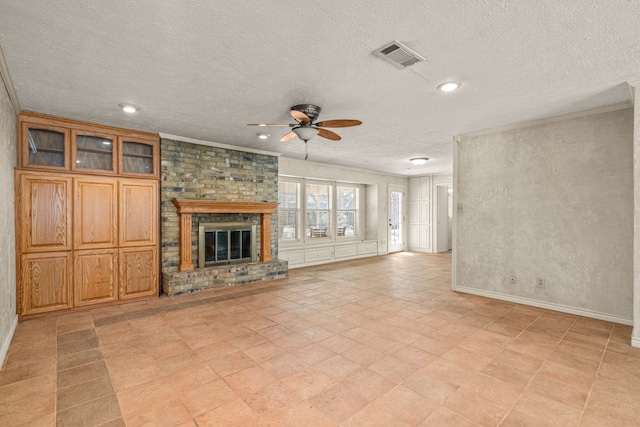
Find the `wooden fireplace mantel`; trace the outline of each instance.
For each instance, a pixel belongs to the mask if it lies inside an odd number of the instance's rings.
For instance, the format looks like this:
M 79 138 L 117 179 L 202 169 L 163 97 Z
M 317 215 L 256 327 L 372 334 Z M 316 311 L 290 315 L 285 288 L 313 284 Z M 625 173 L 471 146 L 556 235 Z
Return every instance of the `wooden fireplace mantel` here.
M 196 213 L 219 213 L 260 214 L 261 221 L 260 224 L 260 260 L 265 262 L 272 261 L 271 250 L 270 246 L 271 216 L 277 207 L 277 202 L 255 202 L 233 201 L 205 200 L 201 199 L 173 199 L 172 202 L 176 206 L 180 221 L 180 262 L 178 267 L 179 271 L 193 271 L 194 267 L 191 248 L 192 248 L 191 234 L 192 228 L 192 214 Z

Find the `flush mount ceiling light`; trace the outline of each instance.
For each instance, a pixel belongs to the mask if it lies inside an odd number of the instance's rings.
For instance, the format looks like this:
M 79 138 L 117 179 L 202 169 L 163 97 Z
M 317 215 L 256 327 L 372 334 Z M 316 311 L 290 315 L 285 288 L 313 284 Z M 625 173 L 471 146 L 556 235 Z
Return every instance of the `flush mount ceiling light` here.
M 258 133 L 256 134 L 259 139 L 264 140 L 268 139 L 268 138 L 270 135 L 271 134 L 263 133 Z
M 411 163 L 417 166 L 420 166 L 426 164 L 429 159 L 425 157 L 420 157 L 418 158 L 414 158 L 410 159 Z
M 454 91 L 460 87 L 462 83 L 452 81 L 450 82 L 446 82 L 441 84 L 437 86 L 437 89 L 443 92 L 450 92 Z
M 129 113 L 134 113 L 138 111 L 140 109 L 130 104 L 119 104 L 123 111 Z

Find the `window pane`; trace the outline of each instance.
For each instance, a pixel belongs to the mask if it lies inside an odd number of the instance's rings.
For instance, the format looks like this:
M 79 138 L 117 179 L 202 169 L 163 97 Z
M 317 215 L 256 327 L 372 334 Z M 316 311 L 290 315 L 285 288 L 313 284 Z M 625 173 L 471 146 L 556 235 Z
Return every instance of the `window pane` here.
M 315 238 L 322 237 L 328 237 L 329 211 L 307 211 L 307 228 L 306 233 L 307 237 Z
M 354 236 L 356 228 L 356 215 L 355 211 L 339 211 L 337 214 L 337 228 L 336 232 L 337 236 Z
M 306 196 L 306 205 L 307 209 L 329 209 L 330 191 L 330 185 L 307 184 L 306 189 L 307 189 Z
M 358 230 L 357 226 L 359 203 L 358 197 L 359 195 L 359 188 L 351 186 L 337 186 L 337 202 L 338 206 L 336 232 L 336 237 L 349 236 L 354 236 L 358 235 Z
M 299 202 L 300 184 L 296 182 L 279 181 L 278 186 L 278 221 L 279 239 L 284 240 L 298 240 L 298 234 Z
M 297 229 L 296 225 L 297 211 L 289 211 L 279 210 L 278 215 L 278 223 L 280 235 L 279 238 L 282 240 L 297 240 Z
M 297 209 L 298 194 L 299 184 L 294 182 L 284 182 L 280 181 L 278 189 L 278 197 L 279 209 Z
M 356 208 L 356 188 L 348 187 L 337 187 L 338 199 L 338 209 L 343 210 L 350 210 L 348 209 L 355 210 Z

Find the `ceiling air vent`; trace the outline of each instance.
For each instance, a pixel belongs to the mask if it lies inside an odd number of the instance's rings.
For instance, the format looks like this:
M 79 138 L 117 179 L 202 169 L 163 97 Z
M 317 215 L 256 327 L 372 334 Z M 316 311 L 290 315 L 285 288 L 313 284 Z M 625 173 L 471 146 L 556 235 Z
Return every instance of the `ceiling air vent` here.
M 373 51 L 374 54 L 385 58 L 395 65 L 399 68 L 404 68 L 414 64 L 417 62 L 425 60 L 424 58 L 404 45 L 397 41 L 393 41 L 393 42 L 383 46 L 380 48 Z

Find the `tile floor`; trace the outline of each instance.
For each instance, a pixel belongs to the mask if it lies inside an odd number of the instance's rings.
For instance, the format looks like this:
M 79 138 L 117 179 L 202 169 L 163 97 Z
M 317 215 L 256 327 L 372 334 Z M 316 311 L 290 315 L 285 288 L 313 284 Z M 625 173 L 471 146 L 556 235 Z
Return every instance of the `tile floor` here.
M 640 350 L 629 346 L 631 327 L 454 292 L 450 291 L 450 255 L 398 254 L 290 271 L 289 279 L 110 307 L 19 323 L 0 380 L 0 425 L 7 426 L 315 426 L 625 426 L 640 425 Z

